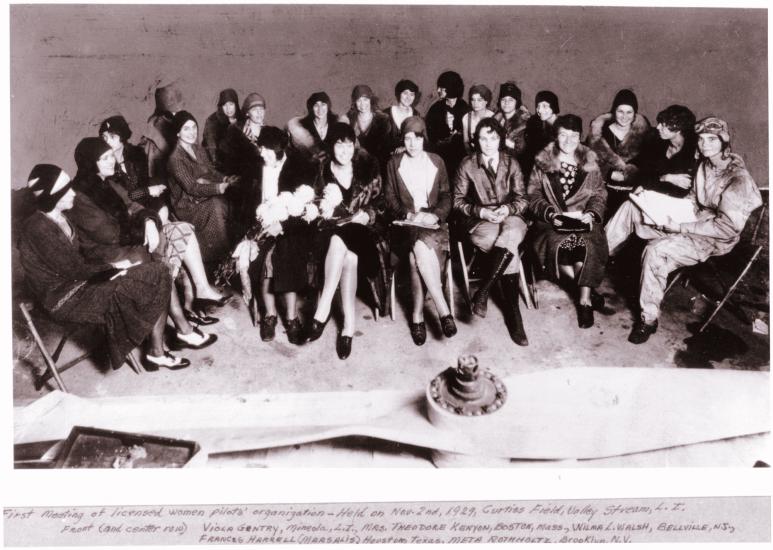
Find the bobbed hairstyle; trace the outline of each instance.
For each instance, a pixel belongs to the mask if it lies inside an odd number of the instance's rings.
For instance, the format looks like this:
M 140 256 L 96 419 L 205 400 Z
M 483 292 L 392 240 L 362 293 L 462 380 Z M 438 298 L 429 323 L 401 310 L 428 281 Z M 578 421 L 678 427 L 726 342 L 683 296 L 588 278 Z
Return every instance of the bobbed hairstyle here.
M 695 130 L 696 118 L 693 112 L 687 107 L 680 105 L 671 105 L 658 113 L 656 119 L 658 123 L 662 123 L 672 131 L 678 131 L 684 136 L 693 135 Z
M 274 126 L 266 126 L 262 128 L 257 140 L 257 146 L 273 150 L 276 153 L 277 159 L 281 160 L 283 158 L 289 143 L 289 139 L 286 132 Z
M 485 129 L 496 133 L 500 139 L 500 150 L 504 148 L 505 142 L 505 131 L 501 124 L 493 117 L 488 117 L 481 120 L 476 127 L 474 134 L 474 141 L 477 145 L 481 132 Z

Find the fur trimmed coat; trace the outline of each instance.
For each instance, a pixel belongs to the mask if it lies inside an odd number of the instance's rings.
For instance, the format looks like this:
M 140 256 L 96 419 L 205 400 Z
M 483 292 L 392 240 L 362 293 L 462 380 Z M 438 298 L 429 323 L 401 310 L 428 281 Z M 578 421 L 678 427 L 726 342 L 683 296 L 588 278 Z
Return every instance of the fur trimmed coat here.
M 322 139 L 315 128 L 313 120 L 313 116 L 302 116 L 294 117 L 287 122 L 287 129 L 293 150 L 309 159 L 320 160 L 327 156 L 331 144 L 326 139 Z M 336 122 L 340 122 L 349 123 L 348 117 L 342 116 L 337 116 L 332 114 L 328 114 L 328 133 L 330 126 Z
M 596 154 L 586 146 L 578 145 L 574 155 L 578 167 L 573 191 L 564 199 L 561 191 L 559 149 L 553 141 L 535 157 L 534 165 L 527 188 L 530 213 L 535 220 L 533 246 L 542 266 L 554 279 L 558 280 L 558 252 L 561 245 L 572 233 L 558 232 L 552 224 L 552 217 L 563 212 L 589 212 L 594 216 L 594 222 L 590 231 L 576 234 L 585 241 L 585 258 L 578 282 L 579 286 L 597 287 L 603 278 L 608 255 L 607 241 L 602 222 L 606 205 L 607 192 L 600 172 Z
M 505 147 L 508 153 L 517 158 L 522 154 L 526 146 L 525 134 L 527 122 L 532 115 L 526 107 L 520 106 L 508 121 L 502 112 L 498 111 L 493 117 L 499 122 L 505 130 L 505 137 L 506 141 L 510 141 L 512 145 L 506 143 Z
M 651 129 L 650 123 L 643 115 L 636 113 L 629 132 L 622 141 L 617 140 L 608 127 L 614 122 L 614 115 L 610 113 L 604 113 L 592 121 L 586 144 L 596 153 L 601 174 L 608 186 L 628 189 L 632 187 L 630 181 L 639 168 L 632 161 L 639 155 Z M 621 182 L 615 182 L 610 179 L 610 173 L 615 170 L 623 172 L 625 180 Z
M 324 263 L 331 237 L 335 234 L 342 240 L 348 249 L 358 256 L 358 273 L 367 280 L 379 310 L 383 315 L 387 315 L 387 293 L 390 270 L 389 246 L 385 238 L 386 229 L 383 223 L 384 203 L 382 180 L 378 160 L 361 148 L 355 152 L 352 162 L 353 173 L 350 187 L 346 189 L 340 184 L 331 169 L 331 160 L 327 161 L 321 165 L 315 185 L 316 197 L 322 197 L 326 186 L 330 184 L 338 184 L 344 200 L 335 209 L 332 215 L 336 218 L 344 218 L 355 214 L 360 210 L 366 212 L 369 219 L 366 225 L 350 223 L 339 226 L 321 220 L 316 224 L 317 228 L 314 244 L 314 261 L 316 276 L 316 283 L 321 289 L 324 270 Z

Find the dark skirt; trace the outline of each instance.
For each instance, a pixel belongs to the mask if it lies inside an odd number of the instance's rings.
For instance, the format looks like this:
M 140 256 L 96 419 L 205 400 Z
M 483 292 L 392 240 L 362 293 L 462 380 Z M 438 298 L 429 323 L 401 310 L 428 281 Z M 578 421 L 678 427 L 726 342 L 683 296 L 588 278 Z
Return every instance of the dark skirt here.
M 348 250 L 357 255 L 358 259 L 358 277 L 364 279 L 370 288 L 376 302 L 376 306 L 383 316 L 387 314 L 387 298 L 388 286 L 391 275 L 390 248 L 388 243 L 384 236 L 384 228 L 380 224 L 366 225 L 350 223 L 339 227 L 327 228 L 321 228 L 315 233 L 313 257 L 314 285 L 320 289 L 324 284 L 324 264 L 329 246 L 330 240 L 334 235 L 341 238 Z
M 113 369 L 119 368 L 130 351 L 141 344 L 150 333 L 159 316 L 167 310 L 170 298 L 171 278 L 167 266 L 159 262 L 152 262 L 138 265 L 127 270 L 126 274 L 115 279 L 97 283 L 87 283 L 59 308 L 50 315 L 56 320 L 84 324 L 100 325 L 105 328 L 111 365 Z
M 229 225 L 229 207 L 225 198 L 221 196 L 214 196 L 197 204 L 187 200 L 179 201 L 175 206 L 175 213 L 180 220 L 188 222 L 194 225 L 201 250 L 202 258 L 205 263 L 219 262 L 229 253 L 232 245 L 231 232 Z
M 578 234 L 585 240 L 585 255 L 581 272 L 578 281 L 578 286 L 587 286 L 593 288 L 599 286 L 604 276 L 608 255 L 608 247 L 606 235 L 601 224 L 594 224 L 591 231 Z M 571 233 L 564 233 L 556 231 L 551 224 L 540 221 L 536 221 L 533 226 L 533 247 L 542 267 L 552 279 L 558 280 L 559 276 L 558 266 L 559 252 L 562 243 L 570 237 Z
M 303 292 L 309 285 L 311 276 L 310 261 L 311 245 L 313 237 L 312 230 L 306 222 L 296 219 L 285 222 L 284 232 L 275 238 L 268 238 L 264 240 L 256 260 L 250 264 L 249 272 L 252 283 L 258 283 L 264 279 L 266 260 L 271 253 L 272 279 L 270 289 L 272 293 Z
M 422 241 L 430 250 L 434 251 L 442 268 L 450 249 L 449 233 L 448 224 L 444 223 L 437 230 L 427 229 L 410 226 L 390 226 L 390 246 L 393 252 L 400 258 L 404 258 L 412 251 L 414 246 L 417 241 Z

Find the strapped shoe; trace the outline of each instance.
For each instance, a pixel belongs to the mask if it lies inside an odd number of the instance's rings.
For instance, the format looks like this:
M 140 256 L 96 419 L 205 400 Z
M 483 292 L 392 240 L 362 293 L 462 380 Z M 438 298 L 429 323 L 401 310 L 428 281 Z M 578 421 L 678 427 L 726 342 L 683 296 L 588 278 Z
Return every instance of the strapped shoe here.
M 327 323 L 329 319 L 329 316 L 327 321 L 322 322 L 315 320 L 317 319 L 312 318 L 311 322 L 305 331 L 306 333 L 306 338 L 308 342 L 314 341 L 320 338 L 323 333 Z
M 265 316 L 261 318 L 260 325 L 260 334 L 262 341 L 266 342 L 274 340 L 275 334 L 275 328 L 278 322 L 277 316 L 274 315 L 270 316 Z
M 336 350 L 337 354 L 340 359 L 344 360 L 348 358 L 351 352 L 352 342 L 352 337 L 350 336 L 339 335 L 336 342 Z
M 193 331 L 189 334 L 183 334 L 179 332 L 176 332 L 174 340 L 168 344 L 171 350 L 178 351 L 184 349 L 201 349 L 207 347 L 217 341 L 218 337 L 214 334 L 205 334 L 197 327 L 193 327 Z
M 426 336 L 427 336 L 425 323 L 422 321 L 418 323 L 409 322 L 409 327 L 412 339 L 414 343 L 418 346 L 423 345 L 426 341 Z
M 449 338 L 453 336 L 457 333 L 457 328 L 453 316 L 449 314 L 440 318 L 440 320 L 442 331 L 445 337 Z
M 185 358 L 175 356 L 165 351 L 163 356 L 159 357 L 148 354 L 144 355 L 142 359 L 142 363 L 146 371 L 151 372 L 157 372 L 161 366 L 170 370 L 180 370 L 186 368 L 191 364 L 189 360 Z
M 288 341 L 292 344 L 296 345 L 300 345 L 304 342 L 303 331 L 299 318 L 293 319 L 288 319 L 286 323 L 286 330 Z
M 219 318 L 211 316 L 203 312 L 198 312 L 191 310 L 184 310 L 184 315 L 187 321 L 192 324 L 199 326 L 204 326 L 214 324 L 218 322 Z
M 646 323 L 640 319 L 635 322 L 631 332 L 628 338 L 628 342 L 635 344 L 641 344 L 646 342 L 652 334 L 656 332 L 658 325 L 657 319 L 653 324 Z

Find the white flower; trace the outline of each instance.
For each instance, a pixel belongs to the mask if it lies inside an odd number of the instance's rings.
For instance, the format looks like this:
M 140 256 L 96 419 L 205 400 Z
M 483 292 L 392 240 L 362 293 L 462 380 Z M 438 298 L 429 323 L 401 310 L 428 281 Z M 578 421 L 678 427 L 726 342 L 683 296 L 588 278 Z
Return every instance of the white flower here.
M 265 227 L 271 224 L 273 220 L 270 219 L 270 204 L 267 202 L 259 205 L 256 211 L 256 217 L 260 224 Z
M 292 192 L 285 191 L 278 194 L 276 198 L 277 203 L 281 205 L 286 208 L 288 207 L 293 199 Z
M 273 222 L 281 222 L 287 220 L 289 216 L 287 206 L 279 201 L 273 202 L 269 206 L 270 217 Z M 265 227 L 268 224 L 264 224 Z
M 343 199 L 341 191 L 338 185 L 333 183 L 331 183 L 326 185 L 323 191 L 323 200 L 325 200 L 331 204 L 334 209 L 337 206 L 341 203 Z
M 305 211 L 303 217 L 306 222 L 311 223 L 312 221 L 320 216 L 320 210 L 316 205 L 312 203 L 308 203 L 305 207 Z
M 301 203 L 305 205 L 310 202 L 315 198 L 315 194 L 314 190 L 311 186 L 307 185 L 301 185 L 295 190 L 294 195 Z
M 293 194 L 287 206 L 287 210 L 289 215 L 295 217 L 302 216 L 304 212 L 305 204 L 299 196 Z

